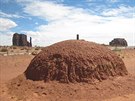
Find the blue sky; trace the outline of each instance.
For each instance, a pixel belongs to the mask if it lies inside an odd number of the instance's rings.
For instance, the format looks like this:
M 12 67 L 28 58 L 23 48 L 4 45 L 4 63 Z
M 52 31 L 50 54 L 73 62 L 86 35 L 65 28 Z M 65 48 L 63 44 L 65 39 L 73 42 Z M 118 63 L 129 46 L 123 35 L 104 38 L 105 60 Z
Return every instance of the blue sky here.
M 33 45 L 44 46 L 46 46 L 62 40 L 73 39 L 76 37 L 76 34 L 80 34 L 80 38 L 90 41 L 92 41 L 103 44 L 108 44 L 112 39 L 117 37 L 124 38 L 128 41 L 129 45 L 131 46 L 135 45 L 135 0 L 0 0 L 0 45 L 12 45 L 12 36 L 15 32 L 19 33 L 23 33 L 28 35 L 28 39 L 31 36 L 33 39 Z

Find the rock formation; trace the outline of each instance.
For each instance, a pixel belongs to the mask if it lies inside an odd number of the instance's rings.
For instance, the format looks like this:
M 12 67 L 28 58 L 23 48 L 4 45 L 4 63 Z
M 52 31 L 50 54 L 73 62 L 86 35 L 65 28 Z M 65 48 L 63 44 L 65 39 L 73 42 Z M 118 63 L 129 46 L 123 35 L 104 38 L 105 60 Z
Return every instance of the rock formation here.
M 49 81 L 53 81 L 53 80 L 65 83 L 73 82 L 71 83 L 78 82 L 95 82 L 104 80 L 110 78 L 110 77 L 121 76 L 127 75 L 128 73 L 124 64 L 121 58 L 118 57 L 115 53 L 104 46 L 91 42 L 80 40 L 68 40 L 66 41 L 60 42 L 44 48 L 40 53 L 36 55 L 34 59 L 32 60 L 27 69 L 24 73 L 27 79 L 36 80 L 44 80 L 45 82 Z
M 109 44 L 111 46 L 124 46 L 124 47 L 128 45 L 126 40 L 123 38 L 116 38 L 112 40 Z
M 32 47 L 32 40 L 31 42 L 32 38 L 30 36 L 30 42 L 27 41 L 27 36 L 25 34 L 21 34 L 15 33 L 13 36 L 13 46 L 27 46 Z
M 77 34 L 77 40 L 79 40 L 79 34 Z
M 30 45 L 29 45 L 31 48 L 32 44 L 32 38 L 30 36 Z
M 13 38 L 13 45 L 15 46 L 19 46 L 20 41 L 20 37 L 18 33 L 16 33 L 14 34 L 12 40 Z

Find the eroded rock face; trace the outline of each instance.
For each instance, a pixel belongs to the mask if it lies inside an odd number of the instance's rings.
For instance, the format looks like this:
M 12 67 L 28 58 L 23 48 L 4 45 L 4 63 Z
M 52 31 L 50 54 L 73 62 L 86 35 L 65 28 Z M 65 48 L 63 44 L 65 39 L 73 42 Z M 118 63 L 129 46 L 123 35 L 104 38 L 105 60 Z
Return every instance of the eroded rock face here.
M 27 46 L 31 47 L 32 46 L 31 37 L 30 40 L 30 44 L 27 40 L 27 36 L 25 34 L 21 34 L 15 33 L 13 36 L 13 45 L 16 46 Z
M 127 41 L 123 38 L 116 38 L 112 40 L 109 44 L 109 45 L 114 46 L 125 46 L 123 47 L 128 46 Z
M 15 33 L 13 36 L 13 45 L 15 46 L 19 46 L 20 42 L 20 37 L 18 33 Z
M 44 80 L 45 82 L 50 81 L 56 80 L 57 81 L 66 83 L 71 82 L 90 82 L 101 81 L 110 78 L 110 77 L 121 76 L 127 75 L 128 73 L 124 64 L 121 58 L 120 58 L 113 52 L 107 48 L 98 44 L 90 42 L 79 40 L 67 40 L 69 41 L 65 41 L 54 44 L 48 47 L 46 47 L 37 55 L 35 57 L 31 62 L 28 67 L 25 73 L 27 79 L 36 80 Z

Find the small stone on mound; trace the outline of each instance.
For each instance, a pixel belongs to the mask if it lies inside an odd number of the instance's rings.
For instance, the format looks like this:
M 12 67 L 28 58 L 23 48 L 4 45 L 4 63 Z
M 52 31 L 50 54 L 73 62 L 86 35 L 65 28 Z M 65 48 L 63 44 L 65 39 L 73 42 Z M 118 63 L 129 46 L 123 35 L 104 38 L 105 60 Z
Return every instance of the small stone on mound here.
M 60 42 L 44 48 L 40 53 L 36 55 L 34 59 L 33 59 L 25 72 L 26 78 L 29 79 L 36 81 L 40 80 L 44 80 L 45 82 L 50 81 L 54 81 L 52 80 L 59 81 L 64 83 L 75 82 L 90 82 L 101 81 L 110 78 L 110 77 L 121 76 L 127 75 L 128 73 L 124 64 L 121 58 L 120 58 L 113 52 L 104 46 L 91 42 L 80 40 L 69 40 L 61 42 Z

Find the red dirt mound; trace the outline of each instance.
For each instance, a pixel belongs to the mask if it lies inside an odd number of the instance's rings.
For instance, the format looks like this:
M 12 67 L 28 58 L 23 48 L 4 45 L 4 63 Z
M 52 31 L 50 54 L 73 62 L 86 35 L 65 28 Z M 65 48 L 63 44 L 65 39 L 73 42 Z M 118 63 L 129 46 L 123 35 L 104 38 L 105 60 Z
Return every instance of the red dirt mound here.
M 27 79 L 36 80 L 52 81 L 54 80 L 66 83 L 71 82 L 90 82 L 101 81 L 111 77 L 117 76 L 121 76 L 126 75 L 128 74 L 125 66 L 122 60 L 113 52 L 107 48 L 98 44 L 91 42 L 80 40 L 68 40 L 66 41 L 60 42 L 44 48 L 38 55 L 36 55 L 34 59 L 33 59 L 25 72 L 26 77 Z

